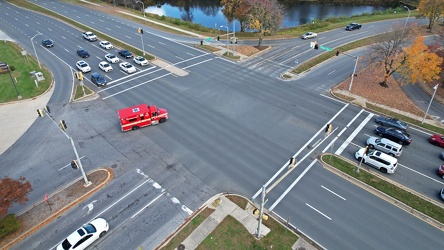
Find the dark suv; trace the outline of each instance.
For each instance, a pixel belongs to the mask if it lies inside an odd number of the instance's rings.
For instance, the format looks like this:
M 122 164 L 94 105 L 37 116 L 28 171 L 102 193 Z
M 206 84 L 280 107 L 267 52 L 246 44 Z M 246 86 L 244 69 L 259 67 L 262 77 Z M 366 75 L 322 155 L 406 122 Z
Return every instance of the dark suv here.
M 132 53 L 127 50 L 122 50 L 118 51 L 118 54 L 127 59 L 131 58 L 133 57 Z
M 104 86 L 106 85 L 106 81 L 105 77 L 101 76 L 99 73 L 95 72 L 91 74 L 91 81 L 98 86 Z
M 346 26 L 345 30 L 349 31 L 357 29 L 359 30 L 362 26 L 361 24 L 355 23 L 350 23 L 350 24 Z

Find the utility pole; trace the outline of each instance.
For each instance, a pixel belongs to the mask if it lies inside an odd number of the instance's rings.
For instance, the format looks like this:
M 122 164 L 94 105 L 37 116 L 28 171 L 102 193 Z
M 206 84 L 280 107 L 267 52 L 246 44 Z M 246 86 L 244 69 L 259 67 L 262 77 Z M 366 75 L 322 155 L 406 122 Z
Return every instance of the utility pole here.
M 264 207 L 265 200 L 265 196 L 266 188 L 264 185 L 262 188 L 262 192 L 260 208 L 258 224 L 256 238 L 260 240 L 262 220 Z

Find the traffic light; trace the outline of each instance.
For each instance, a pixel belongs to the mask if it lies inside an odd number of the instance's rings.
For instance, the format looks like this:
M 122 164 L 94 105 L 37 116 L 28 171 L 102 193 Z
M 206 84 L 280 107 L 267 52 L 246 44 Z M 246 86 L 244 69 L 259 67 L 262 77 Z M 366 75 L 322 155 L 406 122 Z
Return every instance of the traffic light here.
M 370 147 L 366 146 L 364 151 L 364 155 L 368 155 L 368 148 Z
M 60 120 L 60 126 L 63 131 L 65 131 L 67 128 L 67 126 L 64 120 Z
M 291 157 L 289 163 L 289 167 L 291 168 L 295 166 L 296 159 L 293 157 Z
M 318 50 L 319 48 L 319 46 L 317 42 L 315 42 L 314 47 L 314 49 Z
M 218 34 L 217 39 L 217 41 L 220 41 L 220 36 Z
M 73 160 L 71 163 L 71 167 L 74 169 L 78 169 L 79 168 L 78 164 L 76 160 Z
M 326 133 L 330 133 L 332 130 L 332 124 L 327 124 L 326 127 L 325 131 Z
M 143 34 L 143 29 L 139 28 L 138 29 L 138 33 Z
M 83 76 L 82 72 L 79 71 L 75 73 L 76 75 L 76 79 L 77 77 L 78 81 L 83 81 Z
M 338 56 L 340 53 L 338 49 L 336 52 L 336 56 Z
M 37 109 L 37 112 L 40 117 L 43 117 L 44 115 L 41 109 Z
M 48 106 L 44 106 L 46 107 L 44 108 L 47 113 L 50 113 L 50 110 Z

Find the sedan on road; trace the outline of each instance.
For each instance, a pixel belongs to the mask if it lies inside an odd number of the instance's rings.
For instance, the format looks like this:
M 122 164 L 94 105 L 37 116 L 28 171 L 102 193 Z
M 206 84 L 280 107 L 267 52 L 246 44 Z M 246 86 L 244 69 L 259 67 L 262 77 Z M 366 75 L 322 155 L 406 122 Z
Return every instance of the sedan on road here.
M 120 50 L 118 53 L 119 55 L 127 59 L 132 58 L 133 56 L 133 54 L 127 50 Z
M 433 135 L 429 138 L 429 142 L 434 145 L 437 146 L 444 147 L 444 136 L 443 136 L 439 134 L 435 134 Z
M 401 130 L 394 128 L 389 128 L 382 126 L 380 126 L 375 129 L 374 133 L 381 137 L 383 137 L 403 145 L 408 145 L 410 144 L 412 140 L 411 136 L 407 133 Z
M 141 66 L 143 66 L 148 65 L 148 61 L 143 57 L 142 56 L 138 56 L 134 58 L 133 57 L 133 61 L 137 64 Z
M 345 30 L 349 31 L 357 29 L 359 30 L 362 26 L 361 24 L 355 23 L 350 23 L 350 24 L 346 26 Z
M 304 34 L 300 37 L 305 40 L 306 39 L 316 38 L 317 37 L 317 33 L 312 32 L 308 32 Z
M 444 201 L 444 187 L 442 190 L 441 188 L 440 195 L 441 197 Z
M 104 236 L 109 229 L 109 225 L 108 225 L 107 221 L 101 218 L 97 218 L 88 223 L 84 225 L 71 234 L 58 245 L 56 249 L 59 250 L 69 250 L 73 249 L 78 250 L 82 250 L 90 245 L 99 238 Z
M 444 164 L 443 164 L 439 166 L 437 171 L 440 176 L 444 179 Z
M 134 66 L 127 62 L 123 62 L 119 64 L 119 68 L 125 72 L 131 74 L 129 73 L 133 73 L 136 72 L 136 68 Z
M 103 77 L 103 76 L 96 72 L 95 72 L 91 74 L 91 81 L 99 87 L 101 86 L 105 86 L 107 82 L 106 81 L 105 77 Z
M 118 63 L 120 60 L 116 55 L 112 54 L 106 54 L 105 57 L 106 60 L 111 63 Z
M 91 66 L 90 68 L 89 64 L 84 61 L 79 61 L 76 63 L 76 67 L 81 71 L 84 73 L 90 72 L 91 70 Z
M 113 47 L 113 46 L 110 42 L 106 41 L 100 41 L 99 45 L 103 48 L 109 50 L 107 49 L 112 49 Z
M 378 117 L 374 119 L 376 123 L 382 126 L 393 127 L 401 130 L 406 131 L 408 130 L 409 126 L 408 124 L 398 119 L 390 117 Z
M 109 72 L 113 70 L 112 66 L 107 62 L 103 61 L 99 63 L 99 68 L 104 71 L 107 72 Z
M 78 55 L 83 58 L 88 58 L 90 56 L 89 52 L 83 49 L 78 49 L 77 52 Z
M 49 48 L 54 46 L 54 44 L 52 40 L 50 39 L 44 39 L 46 40 L 42 40 L 42 45 L 45 47 Z

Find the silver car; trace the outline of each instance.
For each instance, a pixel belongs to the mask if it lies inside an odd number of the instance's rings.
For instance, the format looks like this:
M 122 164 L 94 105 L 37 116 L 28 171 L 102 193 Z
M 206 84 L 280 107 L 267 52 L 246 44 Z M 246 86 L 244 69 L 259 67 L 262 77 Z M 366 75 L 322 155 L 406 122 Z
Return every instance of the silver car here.
M 307 39 L 316 38 L 317 36 L 317 34 L 313 32 L 308 32 L 304 34 L 300 37 L 303 39 Z

